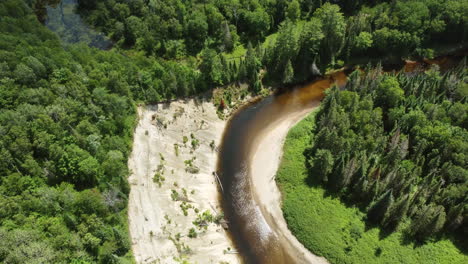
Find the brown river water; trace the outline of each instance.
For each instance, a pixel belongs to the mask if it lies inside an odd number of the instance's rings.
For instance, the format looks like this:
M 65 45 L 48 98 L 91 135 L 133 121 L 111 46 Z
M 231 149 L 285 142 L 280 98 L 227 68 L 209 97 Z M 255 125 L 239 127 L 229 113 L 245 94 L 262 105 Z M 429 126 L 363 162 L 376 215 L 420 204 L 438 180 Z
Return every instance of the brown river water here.
M 338 72 L 327 77 L 276 95 L 272 95 L 242 108 L 231 118 L 226 128 L 219 154 L 218 170 L 224 189 L 223 199 L 225 212 L 228 219 L 231 233 L 243 256 L 246 263 L 296 263 L 296 253 L 285 249 L 287 248 L 274 232 L 275 224 L 275 219 L 269 219 L 263 208 L 259 206 L 252 191 L 251 177 L 248 161 L 252 157 L 256 142 L 266 131 L 271 123 L 318 104 L 324 95 L 324 91 L 335 82 L 339 85 L 344 85 L 346 81 L 346 76 L 344 72 Z
M 269 96 L 263 99 L 245 106 L 237 111 L 230 119 L 224 133 L 219 155 L 217 173 L 221 179 L 224 191 L 222 199 L 225 214 L 229 222 L 230 232 L 241 255 L 246 263 L 265 264 L 285 264 L 302 263 L 301 254 L 298 250 L 290 246 L 291 244 L 278 236 L 275 232 L 276 222 L 259 204 L 253 191 L 252 178 L 249 163 L 254 153 L 257 142 L 262 136 L 268 136 L 268 129 L 272 123 L 318 105 L 324 96 L 324 91 L 335 83 L 341 87 L 346 84 L 347 78 L 345 71 L 339 71 L 324 78 L 314 81 L 309 84 L 296 87 L 285 92 Z M 388 67 L 385 71 L 400 69 L 408 73 L 419 72 L 429 68 L 433 64 L 438 64 L 443 72 L 444 71 L 455 66 L 461 58 L 455 60 L 451 57 L 447 56 L 432 60 L 427 60 L 422 62 L 406 61 L 401 65 Z
M 275 219 L 269 218 L 254 196 L 252 189 L 250 168 L 248 163 L 252 156 L 259 138 L 266 135 L 271 124 L 288 117 L 295 113 L 303 111 L 319 104 L 324 95 L 324 91 L 335 83 L 340 86 L 344 86 L 347 78 L 344 71 L 340 71 L 326 77 L 281 93 L 269 96 L 263 99 L 245 106 L 236 112 L 230 120 L 225 130 L 219 156 L 217 172 L 221 179 L 224 191 L 222 199 L 225 213 L 228 220 L 231 234 L 241 255 L 246 263 L 265 264 L 287 264 L 298 263 L 299 253 L 294 250 L 287 241 L 282 241 L 274 232 L 276 225 Z M 100 33 L 95 32 L 83 23 L 79 15 L 75 11 L 77 0 L 47 0 L 34 7 L 39 20 L 50 29 L 58 34 L 63 43 L 75 43 L 82 42 L 101 49 L 109 49 L 113 44 Z M 401 65 L 392 65 L 389 69 L 402 69 L 406 72 L 416 72 L 424 70 L 433 64 L 438 64 L 442 70 L 450 69 L 460 60 L 460 56 L 466 56 L 468 50 L 464 49 L 461 54 L 455 54 L 456 60 L 451 56 L 445 56 L 421 62 L 407 61 Z

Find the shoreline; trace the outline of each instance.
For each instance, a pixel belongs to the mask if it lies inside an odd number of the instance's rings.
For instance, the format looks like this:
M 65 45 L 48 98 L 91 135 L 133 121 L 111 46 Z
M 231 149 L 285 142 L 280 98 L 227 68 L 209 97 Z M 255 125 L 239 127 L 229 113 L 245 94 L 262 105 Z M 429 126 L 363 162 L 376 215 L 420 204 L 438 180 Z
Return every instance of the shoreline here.
M 253 187 L 253 193 L 263 215 L 273 227 L 273 231 L 278 238 L 281 244 L 290 252 L 299 253 L 292 257 L 297 263 L 312 263 L 325 264 L 330 263 L 324 258 L 314 254 L 304 247 L 290 231 L 284 218 L 282 208 L 282 195 L 275 180 L 276 174 L 282 159 L 284 142 L 290 129 L 308 115 L 319 106 L 321 100 L 317 100 L 307 108 L 302 110 L 293 112 L 270 124 L 258 135 L 250 160 L 251 172 L 251 180 Z
M 199 227 L 192 223 L 204 212 L 209 211 L 214 217 L 221 213 L 220 192 L 216 179 L 212 174 L 216 167 L 218 156 L 214 147 L 220 143 L 226 122 L 218 118 L 214 105 L 206 100 L 189 99 L 138 107 L 138 125 L 135 130 L 132 152 L 129 158 L 128 166 L 132 173 L 128 179 L 131 187 L 128 209 L 129 228 L 133 254 L 137 263 L 178 263 L 184 259 L 196 263 L 218 263 L 224 261 L 231 263 L 242 263 L 241 257 L 235 251 L 235 246 L 228 233 L 219 224 L 208 222 L 205 231 L 203 226 Z M 192 160 L 193 168 L 199 168 L 198 173 L 186 172 L 189 166 L 185 161 Z M 194 228 L 197 234 L 197 238 L 189 238 L 190 228 Z M 199 143 L 194 149 L 191 141 Z M 173 196 L 175 190 L 177 198 Z

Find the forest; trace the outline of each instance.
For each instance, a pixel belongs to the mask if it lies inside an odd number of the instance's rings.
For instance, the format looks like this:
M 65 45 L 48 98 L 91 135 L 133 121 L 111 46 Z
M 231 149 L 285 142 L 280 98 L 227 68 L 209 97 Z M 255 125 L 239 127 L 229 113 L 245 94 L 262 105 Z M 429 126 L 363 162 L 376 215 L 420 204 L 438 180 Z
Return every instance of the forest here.
M 327 71 L 363 61 L 396 60 L 403 58 L 431 58 L 448 50 L 465 45 L 468 38 L 468 2 L 462 0 L 332 1 L 298 0 L 165 0 L 78 0 L 78 11 L 93 28 L 106 34 L 114 43 L 113 49 L 103 51 L 83 44 L 63 45 L 57 35 L 43 26 L 45 5 L 58 4 L 58 0 L 1 0 L 0 5 L 0 242 L 0 263 L 132 263 L 126 213 L 129 188 L 127 162 L 136 120 L 136 105 L 143 103 L 152 103 L 200 94 L 225 85 L 247 83 L 253 95 L 264 89 L 303 82 Z M 441 75 L 435 70 L 426 75 L 409 78 L 404 75 L 363 77 L 354 73 L 346 91 L 331 90 L 325 99 L 317 132 L 320 138 L 308 154 L 311 170 L 322 169 L 321 182 L 344 198 L 367 207 L 369 221 L 393 229 L 404 219 L 414 219 L 408 233 L 420 241 L 435 235 L 466 230 L 467 142 L 466 70 Z M 355 177 L 360 185 L 349 184 Z
M 259 66 L 267 69 L 267 79 L 283 82 L 307 79 L 311 72 L 311 64 L 315 62 L 322 71 L 328 68 L 338 67 L 362 57 L 366 59 L 398 59 L 409 56 L 430 58 L 435 55 L 436 51 L 448 45 L 459 45 L 467 41 L 467 18 L 468 6 L 465 1 L 459 0 L 442 1 L 438 0 L 421 1 L 413 0 L 383 1 L 334 1 L 300 0 L 285 1 L 277 0 L 195 0 L 185 1 L 137 0 L 133 1 L 117 0 L 110 1 L 79 0 L 80 9 L 88 22 L 111 37 L 119 47 L 136 49 L 148 55 L 155 55 L 168 59 L 175 59 L 181 61 L 188 57 L 195 56 L 205 58 L 209 51 L 217 54 L 212 64 L 212 77 L 219 75 L 226 70 L 218 70 L 221 66 L 226 67 L 223 57 L 241 46 L 247 48 L 250 42 L 256 51 L 255 56 L 259 62 Z M 255 68 L 249 61 L 248 54 L 241 54 L 249 75 Z M 277 32 L 275 46 L 262 45 L 268 37 Z M 231 70 L 241 70 L 237 62 Z M 227 82 L 216 82 L 216 78 L 210 78 L 218 85 Z M 234 63 L 231 59 L 227 63 Z
M 315 137 L 306 155 L 310 169 L 310 182 L 319 182 L 347 202 L 360 205 L 367 213 L 367 221 L 390 231 L 396 230 L 401 223 L 407 222 L 405 230 L 406 234 L 421 243 L 438 235 L 444 235 L 466 237 L 468 233 L 468 213 L 467 209 L 468 173 L 466 166 L 468 153 L 468 114 L 468 106 L 466 102 L 468 91 L 466 66 L 463 64 L 457 69 L 442 75 L 435 66 L 424 74 L 409 76 L 405 74 L 381 74 L 381 69 L 377 68 L 367 72 L 364 76 L 358 71 L 351 74 L 345 90 L 341 91 L 336 87 L 329 90 L 316 117 Z

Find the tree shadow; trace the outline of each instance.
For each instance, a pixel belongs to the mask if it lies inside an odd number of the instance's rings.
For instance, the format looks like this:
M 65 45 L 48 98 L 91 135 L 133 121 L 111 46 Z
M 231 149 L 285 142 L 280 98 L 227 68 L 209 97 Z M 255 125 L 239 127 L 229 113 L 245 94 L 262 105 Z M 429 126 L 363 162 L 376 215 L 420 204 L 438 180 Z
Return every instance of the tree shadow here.
M 323 198 L 339 198 L 340 202 L 344 204 L 348 208 L 358 208 L 360 212 L 365 213 L 368 206 L 368 204 L 362 203 L 357 203 L 350 199 L 346 199 L 344 193 L 337 192 L 322 183 L 314 174 L 313 168 L 310 165 L 306 160 L 304 165 L 307 169 L 307 175 L 304 179 L 304 183 L 310 187 L 319 188 L 324 189 Z M 460 250 L 463 255 L 468 255 L 468 240 L 463 231 L 458 232 L 452 232 L 450 235 L 444 234 L 431 238 L 438 242 L 442 239 L 448 239 L 453 243 L 456 248 Z M 384 240 L 397 231 L 398 225 L 393 225 L 386 227 L 371 222 L 364 217 L 362 220 L 364 221 L 364 231 L 367 232 L 374 228 L 378 228 L 379 232 L 379 240 Z M 427 244 L 427 241 L 423 241 L 419 240 L 405 230 L 401 230 L 402 235 L 400 241 L 400 245 L 408 246 L 409 245 L 413 245 L 413 250 Z M 308 157 L 312 154 L 312 148 L 306 148 L 302 154 Z M 379 254 L 377 247 L 375 254 Z
M 379 225 L 379 240 L 383 240 L 390 236 L 392 234 L 396 231 L 396 228 L 394 227 L 380 227 Z M 368 222 L 367 220 L 366 222 Z
M 454 234 L 452 236 L 448 237 L 455 246 L 456 247 L 465 255 L 468 255 L 468 238 L 466 237 L 466 233 L 461 231 L 462 232 L 454 232 Z
M 307 176 L 304 180 L 305 183 L 310 187 L 324 187 L 318 178 L 314 176 L 313 168 L 312 168 L 307 160 L 307 159 L 303 162 L 306 164 L 304 164 L 307 170 Z M 310 157 L 313 153 L 313 149 L 309 147 L 305 149 L 302 154 L 303 155 L 306 157 Z M 324 188 L 326 191 L 328 190 Z

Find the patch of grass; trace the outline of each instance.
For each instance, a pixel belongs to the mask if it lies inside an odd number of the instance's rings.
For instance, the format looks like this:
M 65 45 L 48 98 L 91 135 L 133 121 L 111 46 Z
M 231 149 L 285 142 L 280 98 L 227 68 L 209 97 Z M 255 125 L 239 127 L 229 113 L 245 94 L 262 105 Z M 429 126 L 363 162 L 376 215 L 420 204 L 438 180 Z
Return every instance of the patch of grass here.
M 188 210 L 194 207 L 192 205 L 187 203 L 188 202 L 183 201 L 180 205 L 181 210 L 182 209 L 184 216 L 188 216 Z
M 223 53 L 223 54 L 226 58 L 227 61 L 231 61 L 234 60 L 237 64 L 240 62 L 240 58 L 244 56 L 246 52 L 246 49 L 243 44 L 236 46 L 232 52 L 228 53 Z
M 195 229 L 196 228 L 190 228 L 188 235 L 188 237 L 192 238 L 196 238 L 198 235 Z
M 199 173 L 200 169 L 192 163 L 195 161 L 196 157 L 195 156 L 191 158 L 193 159 L 185 160 L 184 162 L 186 169 L 185 167 L 185 171 L 191 173 L 191 174 L 195 174 Z
M 157 184 L 158 184 L 159 187 L 161 187 L 163 182 L 165 181 L 165 177 L 159 172 L 156 172 L 154 176 L 153 177 L 153 182 Z
M 355 207 L 348 207 L 337 198 L 329 196 L 321 187 L 311 187 L 306 183 L 307 173 L 305 162 L 304 152 L 309 145 L 312 138 L 311 130 L 314 125 L 315 112 L 313 113 L 289 131 L 285 144 L 283 160 L 277 175 L 277 181 L 283 195 L 283 212 L 289 228 L 298 239 L 302 243 L 311 251 L 326 258 L 332 263 L 448 263 L 468 263 L 468 256 L 464 255 L 449 239 L 442 239 L 438 241 L 431 241 L 422 245 L 418 245 L 411 242 L 404 241 L 404 236 L 402 232 L 395 232 L 387 236 L 383 235 L 378 228 L 366 230 L 364 220 L 365 214 Z
M 193 133 L 191 133 L 191 142 L 192 150 L 196 150 L 199 146 L 200 144 L 199 140 L 195 137 Z

